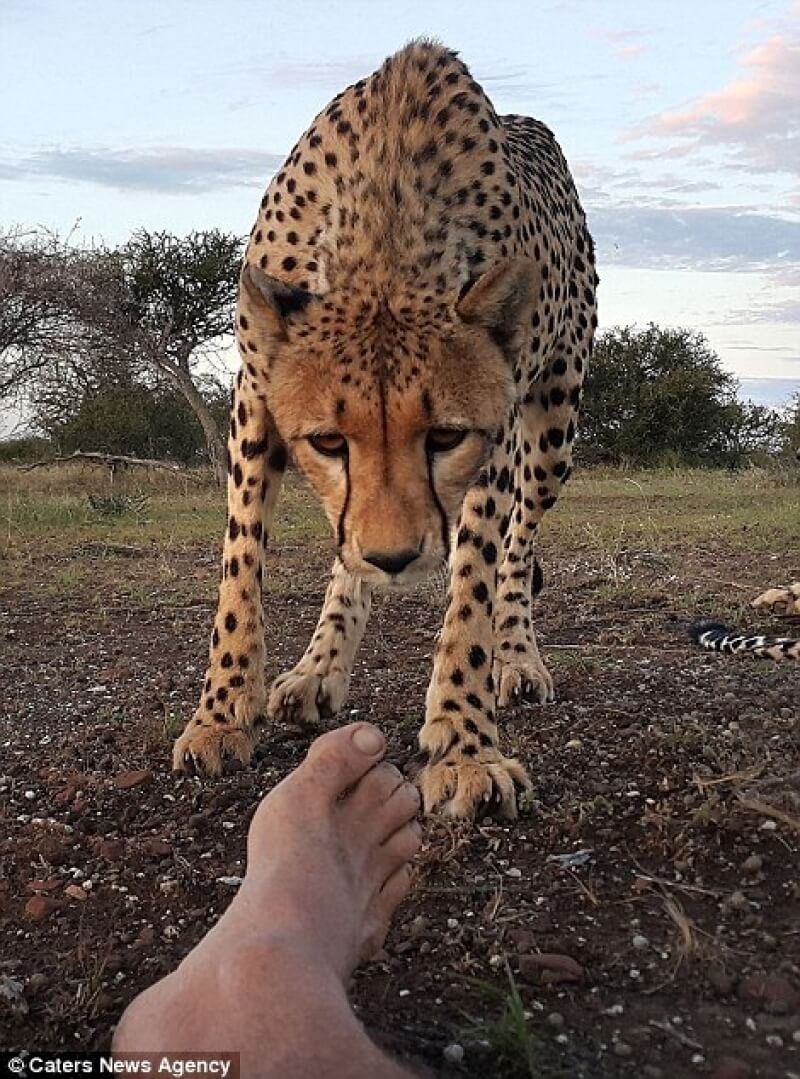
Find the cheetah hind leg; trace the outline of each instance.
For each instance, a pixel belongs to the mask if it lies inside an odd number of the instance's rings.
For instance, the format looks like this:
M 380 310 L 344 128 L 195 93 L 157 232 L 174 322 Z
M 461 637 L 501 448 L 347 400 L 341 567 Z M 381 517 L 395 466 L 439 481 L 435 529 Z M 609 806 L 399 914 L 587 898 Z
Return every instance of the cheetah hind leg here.
M 367 623 L 371 606 L 371 588 L 366 583 L 350 574 L 337 559 L 334 566 L 319 621 L 305 654 L 293 669 L 280 675 L 271 686 L 267 710 L 272 719 L 296 725 L 316 725 L 321 719 L 333 716 L 342 710 L 347 698 L 355 656 Z
M 532 602 L 543 588 L 543 577 L 538 560 L 534 559 L 526 589 L 522 593 L 500 588 L 493 670 L 498 706 L 504 707 L 524 701 L 541 704 L 552 703 L 555 699 L 553 679 L 540 654 L 531 622 L 531 609 L 526 599 L 529 594 Z
M 534 636 L 531 632 L 530 639 L 516 642 L 511 649 L 497 654 L 493 667 L 498 707 L 505 707 L 522 701 L 543 704 L 552 703 L 555 699 L 554 680 L 542 659 Z

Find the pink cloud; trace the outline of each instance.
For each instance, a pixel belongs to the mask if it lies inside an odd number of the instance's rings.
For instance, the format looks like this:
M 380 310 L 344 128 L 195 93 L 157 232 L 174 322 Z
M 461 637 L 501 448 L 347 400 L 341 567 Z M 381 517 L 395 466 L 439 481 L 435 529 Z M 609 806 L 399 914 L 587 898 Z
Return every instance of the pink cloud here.
M 648 51 L 649 46 L 642 40 L 646 35 L 642 30 L 630 29 L 632 30 L 592 30 L 592 35 L 610 43 L 614 48 L 614 54 L 620 59 L 632 59 L 639 56 Z
M 771 37 L 742 56 L 738 62 L 744 73 L 721 88 L 698 98 L 684 110 L 665 112 L 626 136 L 626 141 L 649 137 L 673 140 L 669 151 L 655 152 L 655 156 L 681 156 L 683 152 L 717 146 L 727 151 L 736 167 L 754 172 L 784 172 L 800 176 L 800 34 L 779 34 Z
M 646 46 L 641 43 L 632 43 L 632 44 L 621 46 L 616 49 L 616 56 L 623 58 L 632 58 L 643 54 L 646 50 Z

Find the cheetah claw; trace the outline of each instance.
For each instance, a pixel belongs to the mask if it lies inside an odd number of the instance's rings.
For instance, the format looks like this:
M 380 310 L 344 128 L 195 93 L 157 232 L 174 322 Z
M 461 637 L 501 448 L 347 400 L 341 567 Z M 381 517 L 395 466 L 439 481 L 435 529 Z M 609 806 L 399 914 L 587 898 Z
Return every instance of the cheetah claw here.
M 294 669 L 278 677 L 271 688 L 267 709 L 270 719 L 305 726 L 314 726 L 321 719 L 331 718 L 344 708 L 349 688 L 349 678 L 344 671 L 335 671 L 325 674 L 303 670 L 300 665 Z
M 458 819 L 472 819 L 484 815 L 490 815 L 499 819 L 512 820 L 517 818 L 517 790 L 529 790 L 532 785 L 525 769 L 517 760 L 504 757 L 495 749 L 486 753 L 487 759 L 482 761 L 464 758 L 429 763 L 423 770 L 419 779 L 426 814 L 436 811 L 447 817 Z
M 173 750 L 173 771 L 194 774 L 203 774 L 215 777 L 223 775 L 225 758 L 233 758 L 246 765 L 250 762 L 256 739 L 251 732 L 240 727 L 212 724 L 195 717 L 176 741 Z
M 543 704 L 551 703 L 556 699 L 552 677 L 543 663 L 530 661 L 517 664 L 502 661 L 495 664 L 495 683 L 497 687 L 497 698 L 498 706 L 503 707 L 520 702 L 529 702 Z

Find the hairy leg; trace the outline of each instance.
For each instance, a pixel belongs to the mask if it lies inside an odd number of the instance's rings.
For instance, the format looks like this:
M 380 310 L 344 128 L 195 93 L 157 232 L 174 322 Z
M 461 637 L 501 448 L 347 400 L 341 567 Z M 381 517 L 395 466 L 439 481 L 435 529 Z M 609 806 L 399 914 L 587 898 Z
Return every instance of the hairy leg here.
M 374 1076 L 378 1079 L 401 1079 L 409 1074 L 386 1058 L 370 1041 L 353 1014 L 346 997 L 346 982 L 360 958 L 381 944 L 393 912 L 409 889 L 409 863 L 419 847 L 418 794 L 391 765 L 379 763 L 386 747 L 382 734 L 369 724 L 355 724 L 326 734 L 313 744 L 304 763 L 265 798 L 253 818 L 248 837 L 248 868 L 243 886 L 220 921 L 173 973 L 139 996 L 124 1014 L 114 1039 L 117 1052 L 240 1051 L 243 1075 L 303 1079 L 323 1075 L 338 1079 Z
M 349 573 L 338 558 L 335 562 L 317 626 L 305 654 L 293 669 L 279 676 L 273 684 L 269 699 L 268 714 L 276 719 L 304 724 L 313 724 L 321 718 L 337 714 L 343 707 L 347 697 L 355 656 L 367 624 L 371 607 L 372 590 L 369 584 Z

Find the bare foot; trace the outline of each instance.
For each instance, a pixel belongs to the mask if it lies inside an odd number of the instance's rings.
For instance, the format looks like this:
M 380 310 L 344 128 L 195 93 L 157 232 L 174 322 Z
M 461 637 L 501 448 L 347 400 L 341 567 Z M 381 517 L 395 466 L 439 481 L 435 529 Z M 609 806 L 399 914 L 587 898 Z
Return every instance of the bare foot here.
M 314 742 L 304 763 L 265 798 L 253 818 L 248 837 L 248 872 L 240 892 L 218 928 L 223 933 L 236 926 L 254 926 L 267 911 L 270 931 L 304 940 L 345 981 L 360 959 L 381 947 L 392 914 L 408 890 L 411 860 L 420 846 L 421 828 L 415 818 L 419 805 L 419 793 L 393 765 L 378 762 L 386 749 L 382 734 L 372 726 L 361 724 L 327 733 Z
M 419 848 L 421 830 L 416 818 L 420 796 L 393 766 L 381 762 L 386 744 L 379 730 L 367 724 L 355 724 L 326 734 L 315 741 L 303 763 L 262 801 L 251 823 L 248 839 L 248 867 L 244 883 L 225 914 L 176 971 L 140 995 L 125 1012 L 114 1039 L 114 1050 L 132 1052 L 233 1050 L 241 1053 L 242 1075 L 302 1079 L 323 1074 L 333 1079 L 357 1076 L 394 1079 L 409 1075 L 384 1056 L 369 1040 L 348 1005 L 345 985 L 360 957 L 381 944 L 392 914 L 408 890 L 411 860 Z

